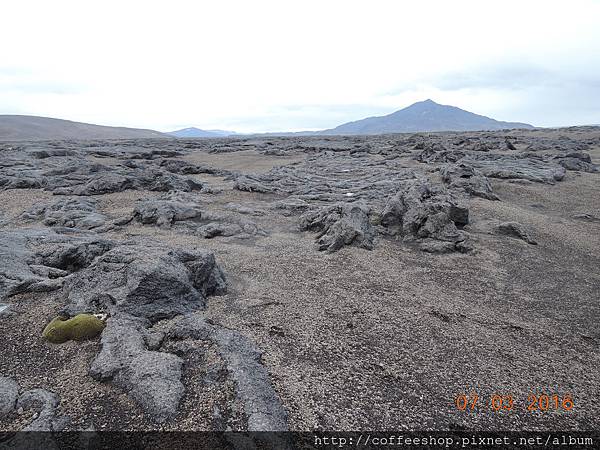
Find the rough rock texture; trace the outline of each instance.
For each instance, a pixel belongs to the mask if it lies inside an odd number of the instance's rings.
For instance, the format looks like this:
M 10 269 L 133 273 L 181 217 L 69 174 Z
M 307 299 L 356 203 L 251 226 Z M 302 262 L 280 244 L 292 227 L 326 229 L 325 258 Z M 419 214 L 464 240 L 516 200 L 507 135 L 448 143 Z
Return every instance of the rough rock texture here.
M 54 282 L 53 289 L 63 288 L 63 294 L 68 302 L 63 314 L 74 318 L 49 325 L 53 331 L 86 315 L 74 316 L 80 313 L 108 312 L 112 317 L 102 339 L 103 349 L 91 371 L 98 374 L 98 378 L 112 378 L 160 422 L 175 414 L 183 391 L 181 383 L 181 359 L 171 354 L 147 351 L 145 338 L 151 339 L 149 334 L 141 330 L 139 323 L 149 327 L 150 322 L 204 308 L 206 296 L 225 292 L 226 286 L 224 277 L 212 253 L 198 250 L 183 250 L 157 245 L 129 243 L 119 244 L 90 237 L 74 237 L 54 234 L 51 230 L 28 230 L 0 234 L 0 241 L 4 265 L 0 266 L 2 298 L 24 292 L 49 290 L 48 286 Z M 64 342 L 63 336 L 51 336 L 48 326 L 44 333 L 54 342 Z M 124 349 L 133 348 L 125 358 L 114 348 Z M 141 335 L 141 344 L 136 348 L 130 341 Z M 118 372 L 106 368 L 106 364 L 120 368 Z M 141 321 L 133 328 L 132 320 Z M 40 422 L 35 427 L 50 425 Z M 135 318 L 127 321 L 120 316 Z
M 28 152 L 18 148 L 13 148 L 4 153 L 4 158 L 0 168 L 0 189 L 17 189 L 40 188 L 55 194 L 87 196 L 118 192 L 131 189 L 136 190 L 164 191 L 175 190 L 187 191 L 202 190 L 203 184 L 193 179 L 163 170 L 158 164 L 143 166 L 130 161 L 141 155 L 129 153 L 125 163 L 110 166 L 87 160 L 85 153 L 79 150 L 51 155 L 45 158 L 30 158 Z M 160 158 L 164 152 L 153 151 L 148 159 Z M 118 153 L 108 154 L 112 157 L 118 156 Z
M 217 176 L 230 177 L 234 176 L 235 172 L 224 169 L 203 164 L 192 164 L 185 161 L 173 159 L 165 159 L 160 161 L 160 166 L 172 173 L 183 174 L 208 174 Z
M 137 355 L 146 349 L 144 338 L 146 331 L 145 327 L 149 325 L 147 321 L 132 316 L 124 315 L 109 318 L 101 339 L 102 349 L 100 353 L 95 358 L 90 368 L 90 374 L 95 378 L 101 380 L 109 380 L 126 365 L 127 360 L 133 355 Z
M 112 249 L 116 245 L 114 242 L 91 235 L 76 236 L 62 235 L 54 235 L 42 232 L 30 239 L 30 246 L 35 248 L 35 256 L 33 261 L 44 268 L 49 268 L 49 274 L 44 276 L 53 278 L 67 275 L 89 266 L 94 260 L 94 259 Z
M 9 450 L 35 450 L 39 449 L 52 450 L 59 448 L 51 432 L 60 432 L 69 424 L 70 418 L 61 414 L 59 410 L 60 399 L 58 395 L 45 389 L 33 389 L 25 391 L 19 396 L 19 385 L 11 378 L 0 377 L 0 419 L 16 410 L 21 411 L 34 410 L 33 420 L 21 429 L 22 432 L 37 432 L 35 433 L 21 433 L 5 436 L 1 448 Z
M 204 251 L 175 249 L 147 243 L 141 244 L 129 243 L 119 245 L 99 256 L 87 267 L 74 274 L 64 285 L 63 291 L 68 301 L 64 314 L 71 316 L 81 312 L 107 312 L 111 316 L 102 335 L 102 350 L 91 365 L 90 374 L 98 380 L 111 380 L 123 389 L 144 408 L 146 412 L 158 422 L 166 421 L 175 415 L 184 390 L 180 380 L 183 361 L 178 357 L 169 353 L 150 351 L 158 345 L 151 344 L 152 336 L 146 329 L 151 323 L 204 308 L 207 296 L 222 293 L 227 289 L 224 277 L 212 254 Z
M 30 409 L 36 410 L 38 417 L 21 431 L 41 431 L 45 432 L 54 431 L 60 431 L 65 427 L 68 422 L 68 417 L 60 415 L 57 410 L 60 403 L 60 399 L 55 393 L 42 389 L 34 389 L 24 392 L 19 398 L 17 404 L 17 408 Z
M 139 201 L 135 207 L 132 218 L 144 224 L 155 224 L 163 228 L 176 227 L 207 239 L 213 238 L 218 236 L 246 238 L 258 235 L 266 235 L 265 231 L 260 228 L 256 223 L 242 216 L 248 214 L 259 216 L 259 212 L 246 207 L 226 205 L 226 213 L 209 212 L 199 204 L 196 196 L 184 192 L 172 191 L 158 198 Z
M 163 422 L 171 418 L 176 414 L 184 389 L 181 379 L 183 360 L 173 354 L 147 350 L 147 341 L 149 334 L 145 327 L 149 324 L 138 318 L 127 315 L 121 315 L 108 319 L 106 328 L 102 335 L 102 349 L 92 363 L 89 374 L 96 379 L 103 381 L 110 380 L 123 389 L 142 406 L 142 408 L 158 422 Z
M 226 209 L 237 212 L 241 214 L 255 216 L 263 216 L 267 213 L 265 211 L 257 208 L 236 203 L 229 203 L 225 205 Z
M 393 196 L 388 201 L 381 215 L 381 223 L 391 235 L 399 236 L 405 241 L 414 241 L 425 242 L 425 251 L 432 248 L 427 240 L 442 241 L 448 243 L 443 246 L 448 249 L 453 248 L 460 251 L 465 251 L 469 249 L 466 243 L 467 234 L 459 229 L 469 223 L 469 211 L 463 200 L 450 193 L 442 186 L 436 186 L 425 180 L 409 181 Z M 440 249 L 439 244 L 434 244 Z
M 553 184 L 557 181 L 561 181 L 565 176 L 565 168 L 552 162 L 547 162 L 541 159 L 517 157 L 501 155 L 486 155 L 488 158 L 474 159 L 472 156 L 461 159 L 460 162 L 477 170 L 487 177 L 506 179 L 523 179 L 535 182 Z
M 157 199 L 144 200 L 137 203 L 134 210 L 133 217 L 144 224 L 155 224 L 162 227 L 171 227 L 174 222 L 188 220 L 202 217 L 202 211 L 199 204 L 190 197 L 181 192 L 174 191 L 166 194 Z
M 260 228 L 252 221 L 244 218 L 234 219 L 230 217 L 219 215 L 206 215 L 205 218 L 209 223 L 191 226 L 186 224 L 192 233 L 203 237 L 209 239 L 219 236 L 229 237 L 234 236 L 241 238 L 251 237 L 257 235 L 266 235 L 266 232 Z
M 0 143 L 0 310 L 0 324 L 2 372 L 28 388 L 42 388 L 60 395 L 62 409 L 74 418 L 68 430 L 141 430 L 404 429 L 471 429 L 475 424 L 482 429 L 597 429 L 600 415 L 598 381 L 598 306 L 596 301 L 599 234 L 598 174 L 590 167 L 600 156 L 600 128 L 372 136 L 265 136 L 208 140 Z M 484 396 L 502 389 L 522 404 L 533 387 L 555 386 L 561 395 L 577 384 L 576 408 L 568 414 L 498 414 L 480 409 L 476 416 L 456 412 L 451 400 L 458 390 L 475 386 Z M 111 315 L 100 341 L 48 345 L 39 333 L 63 307 L 68 312 L 107 312 Z M 193 279 L 214 271 L 189 265 L 212 265 L 207 259 L 183 257 L 200 243 L 215 254 L 228 275 L 229 293 L 221 298 L 208 299 L 210 281 Z M 495 226 L 506 221 L 526 224 L 525 231 L 545 245 L 533 246 L 499 233 Z M 0 417 L 0 426 L 17 432 L 32 420 L 33 410 Z M 316 219 L 314 233 L 298 233 L 298 222 L 303 213 Z M 314 249 L 316 232 L 327 250 L 351 242 L 340 253 L 325 254 Z M 90 226 L 87 215 L 95 211 L 106 216 L 108 225 Z M 24 211 L 36 212 L 36 205 L 45 206 L 24 225 Z M 51 198 L 51 194 L 88 193 L 95 195 Z M 372 233 L 373 251 L 353 247 L 369 244 Z M 503 202 L 480 200 L 497 194 Z M 470 248 L 472 239 L 478 250 L 461 255 Z M 202 212 L 188 215 L 189 206 Z
M 442 180 L 446 183 L 449 189 L 460 189 L 473 196 L 480 197 L 490 200 L 499 200 L 499 197 L 492 191 L 492 187 L 488 179 L 472 167 L 461 163 L 446 166 L 441 169 Z
M 52 239 L 48 236 L 54 236 L 58 242 L 60 239 L 50 231 L 47 233 L 43 230 L 25 230 L 15 231 L 0 231 L 0 300 L 4 299 L 17 294 L 28 292 L 46 292 L 58 289 L 62 286 L 62 277 L 67 274 L 58 263 L 61 255 L 56 244 L 50 243 Z M 40 246 L 43 241 L 47 248 L 51 247 L 51 256 L 45 257 L 39 253 L 45 250 Z M 64 244 L 72 247 L 74 244 Z
M 203 185 L 200 183 L 191 179 L 186 179 L 181 177 L 158 169 L 138 170 L 124 170 L 122 173 L 102 172 L 94 176 L 84 184 L 53 189 L 52 190 L 55 194 L 68 195 L 78 195 L 82 196 L 93 195 L 98 195 L 115 192 L 119 192 L 130 189 L 135 190 L 143 189 L 153 191 L 161 191 L 166 192 L 172 190 L 178 190 L 188 192 L 194 190 L 202 190 Z
M 592 163 L 591 157 L 588 153 L 582 152 L 571 152 L 563 155 L 559 155 L 555 157 L 556 161 L 562 166 L 568 170 L 587 172 L 598 172 L 598 166 Z
M 415 146 L 416 150 L 421 150 L 415 157 L 416 160 L 424 163 L 443 162 L 456 162 L 465 156 L 465 152 L 453 149 L 448 149 L 439 143 L 420 143 Z
M 503 222 L 496 227 L 497 233 L 517 238 L 523 240 L 529 244 L 536 245 L 537 243 L 531 236 L 531 235 L 522 224 L 515 222 Z
M 1 376 L 0 377 L 0 417 L 4 416 L 8 414 L 14 410 L 18 398 L 19 390 L 19 386 L 13 379 Z
M 372 250 L 375 234 L 369 220 L 369 208 L 360 204 L 352 204 L 342 203 L 308 212 L 300 218 L 300 230 L 317 231 L 317 248 L 321 251 L 335 252 L 345 245 L 352 245 Z
M 125 313 L 155 321 L 195 310 L 204 308 L 206 296 L 221 293 L 225 290 L 226 286 L 222 272 L 216 263 L 213 254 L 205 251 L 175 249 L 147 243 L 140 245 L 132 243 L 118 246 L 95 259 L 89 267 L 73 275 L 64 285 L 64 292 L 69 303 L 64 312 L 69 316 L 81 313 L 107 312 L 111 315 Z
M 236 178 L 234 188 L 238 190 L 252 192 L 266 193 L 270 193 L 275 192 L 273 188 L 268 187 L 255 177 L 245 175 L 241 175 Z
M 224 328 L 217 328 L 214 333 L 214 338 L 222 355 L 225 359 L 237 385 L 237 394 L 243 403 L 247 417 L 249 431 L 287 431 L 287 415 L 277 395 L 273 389 L 268 372 L 261 363 L 261 353 L 255 345 L 239 334 Z
M 264 174 L 247 174 L 236 177 L 235 189 L 253 192 L 274 193 L 293 196 L 293 198 L 308 201 L 325 201 L 329 203 L 382 200 L 395 191 L 397 184 L 403 180 L 412 179 L 417 176 L 414 170 L 405 166 L 394 159 L 373 161 L 366 153 L 351 153 L 348 158 L 341 158 L 334 154 L 326 152 L 307 157 L 303 163 L 277 167 Z
M 197 339 L 211 341 L 217 346 L 219 352 L 224 358 L 237 386 L 236 392 L 239 400 L 243 403 L 248 420 L 248 431 L 284 431 L 288 430 L 287 421 L 287 415 L 273 389 L 268 372 L 261 363 L 261 352 L 253 343 L 243 336 L 232 330 L 207 323 L 204 319 L 196 315 L 189 315 L 179 320 L 169 331 L 169 338 L 175 340 L 190 339 Z
M 276 202 L 273 204 L 272 208 L 277 211 L 281 214 L 287 216 L 298 214 L 305 212 L 310 208 L 310 203 L 304 200 L 291 198 L 291 199 L 284 200 Z
M 22 233 L 0 231 L 0 300 L 24 291 L 31 288 L 35 284 L 45 281 L 43 278 L 34 273 L 27 263 L 27 260 L 32 259 L 33 253 L 26 248 L 26 239 Z
M 96 201 L 91 198 L 76 198 L 74 199 L 62 199 L 51 204 L 38 204 L 31 208 L 22 215 L 23 218 L 29 220 L 42 220 L 43 224 L 47 226 L 58 226 L 70 228 L 78 228 L 88 230 L 94 229 L 105 225 L 107 218 L 96 211 Z
M 159 422 L 172 418 L 176 414 L 179 403 L 184 392 L 184 387 L 180 380 L 182 372 L 183 359 L 173 354 L 161 352 L 146 351 L 135 355 L 115 377 L 115 383 L 128 391 L 129 395 L 134 399 Z
M 203 173 L 203 169 L 197 165 L 185 161 L 174 159 L 165 159 L 160 161 L 160 166 L 169 172 L 179 174 L 198 174 Z

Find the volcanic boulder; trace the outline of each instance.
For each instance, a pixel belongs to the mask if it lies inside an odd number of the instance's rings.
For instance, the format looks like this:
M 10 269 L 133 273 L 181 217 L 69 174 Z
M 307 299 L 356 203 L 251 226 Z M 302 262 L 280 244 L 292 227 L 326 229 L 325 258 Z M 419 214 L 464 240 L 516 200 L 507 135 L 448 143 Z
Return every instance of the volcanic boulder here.
M 576 151 L 563 154 L 556 156 L 556 160 L 560 165 L 568 170 L 576 171 L 589 172 L 591 173 L 598 172 L 598 166 L 592 163 L 591 157 L 588 153 Z
M 143 319 L 124 314 L 109 318 L 101 339 L 102 349 L 90 366 L 90 375 L 97 380 L 104 381 L 111 380 L 117 385 L 126 391 L 157 422 L 163 422 L 174 416 L 184 392 L 184 387 L 181 381 L 183 360 L 177 356 L 166 352 L 152 351 L 147 349 L 150 334 L 145 328 L 150 324 Z
M 459 162 L 455 164 L 446 166 L 441 169 L 441 173 L 442 179 L 450 189 L 458 189 L 463 190 L 470 195 L 483 198 L 490 200 L 499 200 L 499 197 L 493 193 L 491 185 L 487 177 L 484 176 L 478 171 L 472 167 Z
M 446 242 L 453 245 L 444 245 L 444 250 L 451 250 L 466 251 L 470 248 L 466 242 L 467 234 L 459 229 L 469 223 L 469 211 L 464 201 L 451 193 L 443 186 L 435 186 L 425 179 L 407 181 L 396 194 L 390 197 L 381 215 L 381 223 L 391 235 L 401 236 L 405 242 L 416 241 L 425 244 L 424 250 L 430 249 L 428 242 L 432 240 Z M 439 246 L 435 246 L 440 250 Z
M 198 218 L 198 219 L 203 215 L 199 204 L 195 202 L 193 198 L 185 195 L 181 192 L 174 191 L 168 193 L 157 199 L 142 200 L 137 203 L 134 210 L 133 217 L 144 224 L 155 224 L 161 227 L 171 227 L 174 222 Z
M 155 321 L 191 311 L 204 308 L 206 296 L 224 292 L 226 288 L 223 274 L 215 261 L 214 255 L 208 251 L 175 249 L 159 245 L 130 243 L 120 245 L 98 257 L 89 267 L 73 275 L 65 284 L 63 288 L 69 302 L 65 310 L 66 316 L 73 316 L 79 313 L 92 313 L 103 311 L 112 315 L 125 313 Z
M 15 408 L 16 403 L 18 398 L 19 390 L 19 386 L 13 379 L 5 377 L 0 376 L 0 418 L 12 412 Z
M 369 221 L 369 208 L 361 204 L 340 203 L 307 212 L 300 217 L 300 230 L 317 231 L 317 247 L 321 251 L 335 252 L 345 245 L 352 245 L 369 250 L 373 248 L 375 233 Z
M 42 219 L 43 225 L 91 230 L 103 226 L 106 221 L 106 217 L 97 212 L 95 199 L 82 197 L 73 199 L 62 199 L 51 204 L 41 204 L 35 205 L 22 215 L 23 219 L 34 220 Z

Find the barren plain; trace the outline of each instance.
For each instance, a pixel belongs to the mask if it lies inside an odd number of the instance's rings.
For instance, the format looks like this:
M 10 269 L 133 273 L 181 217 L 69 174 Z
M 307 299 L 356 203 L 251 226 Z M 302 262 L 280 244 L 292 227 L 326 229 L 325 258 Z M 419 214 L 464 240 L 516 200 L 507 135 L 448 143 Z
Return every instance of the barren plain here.
M 20 430 L 493 430 L 600 429 L 600 212 L 600 128 L 576 127 L 565 129 L 340 137 L 261 137 L 194 140 L 154 140 L 9 142 L 0 144 L 0 430 Z M 72 317 L 79 313 L 106 314 L 106 327 L 98 339 L 51 344 L 42 338 L 42 329 L 56 316 Z M 558 395 L 560 407 L 529 410 L 531 395 Z M 459 410 L 455 400 L 462 394 L 481 397 L 476 409 Z M 514 406 L 495 411 L 490 402 L 493 395 L 513 398 Z M 562 407 L 566 397 L 575 403 L 569 410 Z

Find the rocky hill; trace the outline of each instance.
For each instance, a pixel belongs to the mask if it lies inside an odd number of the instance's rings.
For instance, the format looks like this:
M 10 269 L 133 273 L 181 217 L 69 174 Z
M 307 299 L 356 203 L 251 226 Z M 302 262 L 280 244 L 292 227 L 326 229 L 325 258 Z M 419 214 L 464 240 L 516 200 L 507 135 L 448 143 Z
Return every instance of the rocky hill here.
M 22 115 L 0 115 L 0 140 L 6 141 L 17 140 L 45 140 L 78 139 L 82 140 L 91 139 L 130 139 L 153 138 L 168 138 L 169 136 L 153 130 L 105 126 L 83 123 L 60 119 Z
M 186 138 L 209 137 L 213 138 L 216 137 L 224 137 L 234 135 L 238 133 L 222 130 L 205 130 L 194 127 L 190 127 L 166 133 L 167 134 L 175 137 L 182 138 Z
M 524 123 L 498 121 L 488 117 L 472 113 L 453 106 L 441 105 L 431 100 L 425 100 L 385 116 L 371 117 L 343 124 L 335 128 L 323 131 L 322 134 L 338 134 L 342 135 L 359 134 L 377 134 L 436 131 L 475 131 L 513 129 L 533 129 L 532 125 Z

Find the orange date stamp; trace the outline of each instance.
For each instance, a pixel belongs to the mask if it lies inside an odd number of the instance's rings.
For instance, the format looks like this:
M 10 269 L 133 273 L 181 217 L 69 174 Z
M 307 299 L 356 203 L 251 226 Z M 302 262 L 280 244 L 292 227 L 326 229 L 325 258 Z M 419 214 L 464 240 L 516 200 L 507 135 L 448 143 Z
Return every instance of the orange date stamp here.
M 564 411 L 569 411 L 573 410 L 575 403 L 572 395 L 568 394 L 559 395 L 557 394 L 529 394 L 526 399 L 520 399 L 516 398 L 512 395 L 494 394 L 488 397 L 479 395 L 475 393 L 469 394 L 461 394 L 456 397 L 454 403 L 455 407 L 460 411 L 474 411 L 484 409 L 488 409 L 499 412 L 501 411 L 524 410 L 531 412 Z

